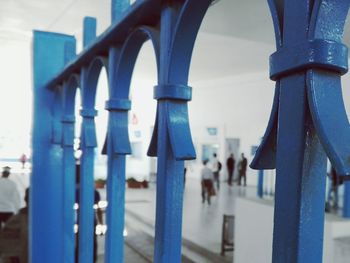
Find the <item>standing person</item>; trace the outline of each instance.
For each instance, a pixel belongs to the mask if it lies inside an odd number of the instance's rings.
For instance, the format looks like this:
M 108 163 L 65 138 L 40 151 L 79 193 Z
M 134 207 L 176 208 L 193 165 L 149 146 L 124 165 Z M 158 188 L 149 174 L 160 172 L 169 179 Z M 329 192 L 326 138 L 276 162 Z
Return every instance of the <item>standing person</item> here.
M 328 192 L 328 194 L 326 206 L 326 212 L 329 212 L 331 207 L 330 203 L 333 198 L 333 209 L 337 210 L 338 208 L 338 204 L 339 198 L 338 191 L 339 185 L 343 184 L 343 180 L 340 177 L 336 172 L 333 166 L 332 165 L 331 170 L 329 176 L 330 176 L 331 182 Z
M 238 185 L 241 185 L 241 181 L 243 177 L 244 180 L 244 186 L 246 186 L 246 174 L 247 164 L 247 160 L 244 155 L 244 153 L 241 154 L 241 159 L 238 165 L 239 179 Z
M 26 168 L 25 167 L 25 163 L 27 162 L 27 156 L 23 153 L 20 158 L 20 161 L 22 165 L 22 169 Z
M 220 171 L 222 167 L 222 165 L 218 159 L 216 153 L 213 154 L 212 169 L 214 177 L 214 180 L 216 183 L 217 190 L 219 190 L 220 186 Z
M 0 262 L 28 263 L 29 259 L 28 258 L 28 217 L 29 195 L 29 187 L 25 191 L 25 196 L 24 198 L 26 206 L 19 210 L 18 214 L 14 215 L 8 220 L 3 228 L 0 232 Z
M 205 201 L 206 195 L 207 197 L 207 201 L 210 206 L 210 200 L 213 189 L 213 173 L 209 167 L 207 167 L 208 161 L 209 160 L 204 160 L 203 163 L 203 167 L 201 171 L 201 177 L 202 195 L 202 203 L 206 202 Z
M 235 159 L 233 154 L 231 153 L 226 162 L 227 169 L 228 173 L 228 185 L 231 186 L 232 184 L 232 180 L 234 172 L 235 163 Z
M 20 209 L 20 195 L 17 188 L 16 184 L 8 178 L 10 174 L 10 167 L 7 166 L 3 168 L 2 176 L 0 179 L 0 229 L 2 228 L 2 224 L 4 223 L 14 214 Z

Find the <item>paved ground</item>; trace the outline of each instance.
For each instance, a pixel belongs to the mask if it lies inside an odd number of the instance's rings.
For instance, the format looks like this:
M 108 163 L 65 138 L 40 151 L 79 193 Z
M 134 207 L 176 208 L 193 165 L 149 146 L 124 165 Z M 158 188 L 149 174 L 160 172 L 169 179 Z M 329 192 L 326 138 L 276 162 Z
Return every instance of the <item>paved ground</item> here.
M 230 187 L 225 183 L 221 183 L 221 187 L 216 196 L 212 198 L 211 206 L 201 201 L 201 187 L 198 179 L 194 178 L 187 178 L 184 196 L 183 219 L 183 252 L 184 256 L 182 262 L 232 262 L 233 252 L 227 252 L 225 257 L 220 256 L 221 248 L 221 241 L 223 217 L 224 214 L 234 214 L 235 197 L 240 196 L 248 196 L 255 197 L 257 190 L 253 187 L 239 187 L 235 185 Z M 149 189 L 126 189 L 126 227 L 128 234 L 126 238 L 126 251 L 132 247 L 134 251 L 141 252 L 148 261 L 152 263 L 153 255 L 154 223 L 155 221 L 155 197 L 156 193 L 155 189 L 155 185 L 151 184 Z M 100 192 L 104 197 L 104 191 Z M 126 258 L 126 262 L 132 262 Z M 130 233 L 138 233 L 130 235 Z

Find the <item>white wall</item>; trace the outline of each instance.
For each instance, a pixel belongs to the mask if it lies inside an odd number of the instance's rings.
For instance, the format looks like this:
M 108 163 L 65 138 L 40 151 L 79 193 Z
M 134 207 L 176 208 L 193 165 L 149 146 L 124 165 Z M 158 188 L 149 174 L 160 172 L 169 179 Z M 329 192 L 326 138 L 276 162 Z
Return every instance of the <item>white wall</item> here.
M 252 74 L 239 76 L 231 76 L 210 81 L 189 83 L 193 88 L 193 99 L 189 104 L 189 115 L 193 139 L 197 152 L 197 161 L 189 164 L 194 169 L 200 168 L 201 145 L 205 143 L 216 143 L 220 146 L 219 157 L 224 165 L 225 138 L 240 138 L 241 142 L 241 147 L 240 151 L 245 153 L 250 162 L 252 158 L 251 153 L 251 146 L 258 145 L 267 125 L 268 119 L 271 111 L 274 89 L 274 83 L 268 80 L 266 72 Z M 127 174 L 141 177 L 149 174 L 150 166 L 150 162 L 146 154 L 150 139 L 150 128 L 154 125 L 156 102 L 152 99 L 153 93 L 153 86 L 156 80 L 135 77 L 132 90 L 137 92 L 132 93 L 133 106 L 131 111 L 136 114 L 139 120 L 138 129 L 142 130 L 143 150 L 144 159 L 136 160 L 129 157 L 127 167 Z M 248 184 L 256 185 L 256 176 L 257 172 L 248 168 Z M 206 127 L 218 127 L 218 136 L 209 136 L 206 132 Z M 199 173 L 190 173 L 196 176 Z
M 267 78 L 267 72 L 236 76 L 230 76 L 223 78 L 202 82 L 197 82 L 189 84 L 193 87 L 193 99 L 189 104 L 190 121 L 192 130 L 193 139 L 197 149 L 200 151 L 202 144 L 210 142 L 219 144 L 220 148 L 219 157 L 224 165 L 225 138 L 240 138 L 241 142 L 241 147 L 240 151 L 245 153 L 250 162 L 252 158 L 251 153 L 251 146 L 255 145 L 259 145 L 260 140 L 264 133 L 271 112 L 274 90 L 274 83 Z M 207 134 L 204 134 L 206 127 L 218 127 L 218 136 L 210 138 Z M 248 184 L 255 184 L 257 172 L 248 168 Z

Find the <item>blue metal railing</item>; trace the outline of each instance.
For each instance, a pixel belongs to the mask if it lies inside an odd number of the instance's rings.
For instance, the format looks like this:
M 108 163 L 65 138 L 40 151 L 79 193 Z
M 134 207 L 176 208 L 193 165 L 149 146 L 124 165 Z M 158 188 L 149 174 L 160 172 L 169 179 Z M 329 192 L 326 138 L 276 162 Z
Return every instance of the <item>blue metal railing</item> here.
M 144 42 L 150 40 L 154 48 L 158 72 L 158 81 L 154 90 L 154 98 L 158 101 L 155 127 L 148 154 L 158 157 L 155 244 L 154 262 L 181 262 L 181 237 L 184 161 L 195 158 L 188 118 L 188 102 L 192 97 L 192 89 L 187 84 L 192 51 L 201 22 L 212 0 L 184 0 L 180 1 L 138 0 L 131 7 L 128 1 L 114 0 L 112 4 L 112 25 L 101 35 L 96 38 L 96 21 L 92 18 L 84 19 L 84 50 L 80 55 L 75 54 L 75 37 L 66 35 L 35 31 L 33 48 L 34 82 L 33 171 L 31 193 L 31 263 L 49 262 L 53 263 L 74 262 L 73 204 L 74 180 L 75 175 L 73 146 L 75 118 L 74 114 L 76 89 L 80 88 L 82 97 L 81 160 L 80 213 L 84 215 L 79 218 L 79 263 L 93 262 L 93 172 L 94 149 L 97 145 L 95 125 L 95 100 L 97 81 L 102 67 L 106 68 L 109 85 L 109 98 L 105 105 L 109 115 L 107 138 L 108 168 L 107 225 L 105 263 L 123 262 L 123 244 L 125 181 L 125 156 L 131 152 L 128 131 L 128 112 L 132 106 L 129 97 L 130 82 L 137 55 Z M 294 0 L 269 0 L 276 33 L 277 52 L 270 57 L 270 78 L 276 81 L 276 90 L 272 112 L 265 136 L 252 164 L 257 169 L 277 169 L 273 255 L 273 262 L 294 263 L 322 262 L 323 233 L 326 169 L 326 155 L 340 174 L 349 175 L 350 132 L 341 95 L 340 76 L 347 71 L 347 49 L 341 42 L 343 28 L 350 1 L 320 0 L 316 1 Z

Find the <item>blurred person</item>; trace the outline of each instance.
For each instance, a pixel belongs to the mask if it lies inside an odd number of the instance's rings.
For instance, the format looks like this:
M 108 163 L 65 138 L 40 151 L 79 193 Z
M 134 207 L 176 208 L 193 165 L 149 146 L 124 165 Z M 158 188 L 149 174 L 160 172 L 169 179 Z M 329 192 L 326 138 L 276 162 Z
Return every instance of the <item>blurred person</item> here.
M 16 185 L 13 181 L 9 179 L 10 171 L 10 167 L 7 166 L 3 168 L 2 176 L 0 179 L 0 229 L 5 222 L 20 209 L 20 195 Z
M 235 159 L 233 154 L 231 153 L 226 162 L 226 165 L 228 173 L 228 185 L 231 186 L 232 184 L 232 180 L 234 172 L 235 164 Z
M 28 218 L 29 196 L 29 187 L 25 191 L 25 195 L 24 199 L 26 204 L 24 208 L 20 209 L 18 213 L 10 218 L 5 224 L 3 228 L 0 232 L 0 262 L 5 263 L 29 263 L 28 254 Z
M 338 204 L 339 198 L 338 189 L 341 184 L 343 184 L 343 180 L 342 179 L 337 173 L 333 166 L 332 166 L 329 174 L 327 175 L 330 177 L 331 183 L 329 187 L 326 205 L 326 212 L 330 212 L 331 208 L 332 206 L 334 210 L 338 209 L 339 208 Z M 333 205 L 331 206 L 331 201 L 333 201 Z
M 219 190 L 220 186 L 220 171 L 222 167 L 222 165 L 220 161 L 218 160 L 217 155 L 216 153 L 213 154 L 212 167 L 212 173 L 213 171 L 214 180 L 216 183 L 217 190 Z
M 241 159 L 238 165 L 239 178 L 238 185 L 241 185 L 242 177 L 244 181 L 244 186 L 246 186 L 246 176 L 247 164 L 247 160 L 244 155 L 244 153 L 241 153 Z
M 205 200 L 207 196 L 207 201 L 210 206 L 210 199 L 212 194 L 213 196 L 213 174 L 212 170 L 208 167 L 207 168 L 208 160 L 204 160 L 203 162 L 203 166 L 201 170 L 201 177 L 202 195 L 202 203 L 205 203 Z
M 26 168 L 25 167 L 25 163 L 27 162 L 27 156 L 23 153 L 20 158 L 20 161 L 22 165 L 22 169 Z

